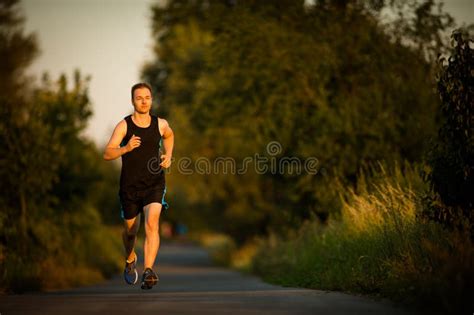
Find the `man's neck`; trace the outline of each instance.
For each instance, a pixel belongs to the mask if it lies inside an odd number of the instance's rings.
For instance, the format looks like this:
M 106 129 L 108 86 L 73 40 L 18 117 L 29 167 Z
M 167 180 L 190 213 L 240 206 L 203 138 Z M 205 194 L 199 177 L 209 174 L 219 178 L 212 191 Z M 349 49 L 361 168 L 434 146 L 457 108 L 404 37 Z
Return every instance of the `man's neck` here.
M 133 116 L 134 123 L 141 127 L 147 127 L 151 122 L 151 117 L 149 113 L 144 114 L 134 111 Z

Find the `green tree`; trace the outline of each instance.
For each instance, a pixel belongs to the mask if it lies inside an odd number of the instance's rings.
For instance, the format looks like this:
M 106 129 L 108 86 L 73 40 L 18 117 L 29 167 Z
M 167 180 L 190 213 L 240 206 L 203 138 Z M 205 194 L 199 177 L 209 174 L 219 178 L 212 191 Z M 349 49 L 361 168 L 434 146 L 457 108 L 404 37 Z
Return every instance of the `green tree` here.
M 220 157 L 232 157 L 239 161 L 256 153 L 265 154 L 266 145 L 271 141 L 278 141 L 283 149 L 277 160 L 289 155 L 303 160 L 316 156 L 325 172 L 317 174 L 273 174 L 269 171 L 262 175 L 251 171 L 244 174 L 184 175 L 177 172 L 171 175 L 178 190 L 188 199 L 183 205 L 184 209 L 199 209 L 211 218 L 208 222 L 222 229 L 241 241 L 270 229 L 289 229 L 315 214 L 323 220 L 338 210 L 334 179 L 338 173 L 349 184 L 354 183 L 361 166 L 381 160 L 393 162 L 398 160 L 419 161 L 427 147 L 427 139 L 436 132 L 435 110 L 438 100 L 433 92 L 434 82 L 426 79 L 433 76 L 433 67 L 425 51 L 431 36 L 414 35 L 424 45 L 414 45 L 412 41 L 403 40 L 389 27 L 381 22 L 377 12 L 390 5 L 378 2 L 340 1 L 318 1 L 313 5 L 306 5 L 304 1 L 243 1 L 223 3 L 219 1 L 181 1 L 154 6 L 154 33 L 157 39 L 156 46 L 157 60 L 145 67 L 143 74 L 161 94 L 180 143 L 176 149 L 176 158 L 186 156 L 195 159 L 203 155 L 213 161 Z M 416 30 L 439 17 L 431 11 L 432 6 L 426 5 L 422 14 L 415 15 L 427 23 L 405 23 Z M 432 32 L 442 32 L 448 27 L 448 23 L 433 23 Z M 413 8 L 417 9 L 431 1 L 423 1 Z
M 0 135 L 1 165 L 0 170 L 2 178 L 1 185 L 1 197 L 2 216 L 0 220 L 3 244 L 9 244 L 24 254 L 28 237 L 28 222 L 30 214 L 29 208 L 36 209 L 30 213 L 36 212 L 48 205 L 50 200 L 44 196 L 50 188 L 56 176 L 55 171 L 58 166 L 56 157 L 60 152 L 60 148 L 54 144 L 54 137 L 48 128 L 44 126 L 42 121 L 46 114 L 47 108 L 32 106 L 30 92 L 27 88 L 28 79 L 23 74 L 24 69 L 32 62 L 37 52 L 37 46 L 33 35 L 24 35 L 22 26 L 23 20 L 20 15 L 17 1 L 0 1 L 0 27 L 1 73 L 0 96 L 1 110 Z
M 88 81 L 77 72 L 74 78 L 73 87 L 68 87 L 65 75 L 53 83 L 47 79 L 38 87 L 32 79 L 26 77 L 24 71 L 36 56 L 37 48 L 34 36 L 23 34 L 23 23 L 17 1 L 1 0 L 0 5 L 0 156 L 0 229 L 0 290 L 19 291 L 58 287 L 90 282 L 117 271 L 117 261 L 120 251 L 101 224 L 101 218 L 97 210 L 100 200 L 97 195 L 108 190 L 95 191 L 109 174 L 107 169 L 98 166 L 101 156 L 93 144 L 81 135 L 91 114 L 91 106 L 88 96 Z M 96 251 L 106 253 L 98 257 Z M 74 273 L 65 271 L 73 269 Z
M 474 201 L 472 194 L 474 190 L 474 89 L 473 81 L 474 63 L 474 53 L 470 45 L 473 41 L 472 37 L 467 31 L 460 29 L 453 32 L 452 36 L 453 42 L 453 51 L 448 59 L 443 58 L 439 60 L 438 90 L 441 101 L 440 109 L 442 120 L 442 124 L 439 130 L 437 139 L 429 155 L 429 163 L 432 169 L 428 178 L 435 196 L 431 201 L 431 215 L 450 224 L 455 224 L 460 218 L 456 215 L 461 214 L 472 223 L 474 219 L 473 215 Z

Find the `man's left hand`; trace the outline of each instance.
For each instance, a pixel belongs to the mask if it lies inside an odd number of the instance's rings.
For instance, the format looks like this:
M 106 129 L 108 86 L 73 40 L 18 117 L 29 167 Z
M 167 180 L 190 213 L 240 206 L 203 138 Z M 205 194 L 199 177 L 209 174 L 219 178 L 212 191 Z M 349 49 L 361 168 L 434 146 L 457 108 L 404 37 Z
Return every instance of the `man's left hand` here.
M 166 155 L 161 155 L 161 159 L 163 161 L 159 164 L 164 168 L 169 168 L 171 164 L 171 157 L 172 156 L 164 154 Z

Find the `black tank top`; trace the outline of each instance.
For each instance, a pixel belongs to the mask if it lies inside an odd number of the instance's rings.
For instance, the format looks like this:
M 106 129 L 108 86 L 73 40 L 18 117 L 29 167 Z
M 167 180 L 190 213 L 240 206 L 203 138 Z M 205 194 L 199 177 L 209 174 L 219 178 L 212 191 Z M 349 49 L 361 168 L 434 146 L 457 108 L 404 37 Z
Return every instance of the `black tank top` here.
M 127 124 L 127 132 L 122 142 L 121 146 L 126 145 L 133 134 L 141 138 L 141 145 L 126 154 L 122 155 L 122 164 L 120 180 L 120 191 L 121 193 L 147 189 L 156 186 L 164 184 L 164 172 L 159 165 L 161 163 L 160 154 L 160 146 L 161 136 L 159 130 L 158 117 L 151 115 L 151 122 L 149 126 L 144 128 L 138 126 L 133 122 L 131 114 L 124 118 Z

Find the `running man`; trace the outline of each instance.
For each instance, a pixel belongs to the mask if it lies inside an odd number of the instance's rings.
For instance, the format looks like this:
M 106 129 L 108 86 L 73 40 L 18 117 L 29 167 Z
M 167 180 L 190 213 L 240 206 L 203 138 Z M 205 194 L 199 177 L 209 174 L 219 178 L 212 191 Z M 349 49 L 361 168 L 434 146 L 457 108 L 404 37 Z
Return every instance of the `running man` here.
M 162 208 L 168 206 L 164 200 L 166 190 L 164 168 L 170 167 L 174 142 L 173 132 L 166 120 L 150 115 L 152 100 L 152 91 L 150 85 L 143 83 L 138 83 L 133 86 L 131 90 L 132 103 L 134 108 L 133 114 L 126 117 L 117 124 L 107 145 L 103 156 L 105 160 L 112 160 L 122 157 L 122 164 L 119 195 L 121 204 L 122 216 L 124 220 L 124 230 L 122 236 L 125 249 L 125 260 L 124 279 L 129 284 L 136 284 L 138 279 L 137 264 L 137 255 L 134 248 L 140 224 L 141 213 L 143 212 L 145 223 L 144 262 L 144 271 L 141 284 L 141 289 L 151 289 L 158 281 L 158 276 L 152 269 L 158 252 L 160 243 L 159 230 L 159 220 Z M 161 142 L 164 148 L 164 154 L 160 154 Z

